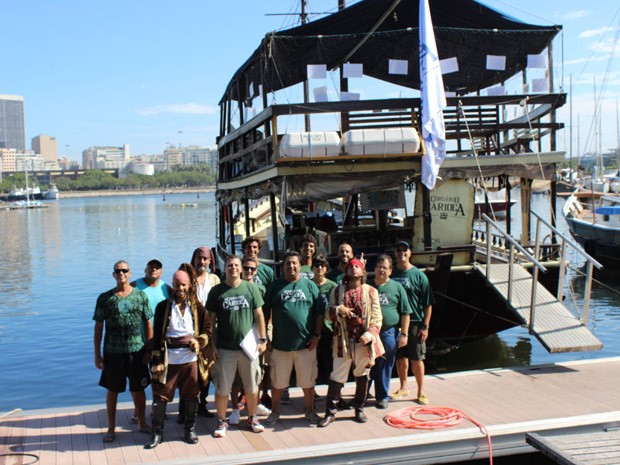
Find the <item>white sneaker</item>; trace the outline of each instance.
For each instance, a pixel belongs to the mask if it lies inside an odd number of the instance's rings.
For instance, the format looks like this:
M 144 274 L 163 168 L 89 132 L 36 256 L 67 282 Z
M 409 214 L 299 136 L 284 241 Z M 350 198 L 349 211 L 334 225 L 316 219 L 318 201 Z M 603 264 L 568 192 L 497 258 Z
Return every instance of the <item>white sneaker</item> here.
M 253 417 L 248 419 L 248 424 L 251 428 L 254 433 L 261 433 L 264 431 L 264 427 L 259 421 L 256 417 Z
M 216 430 L 214 432 L 214 437 L 218 438 L 222 438 L 226 436 L 226 433 L 228 428 L 228 424 L 226 420 L 221 418 L 218 422 L 218 426 Z
M 256 415 L 263 416 L 267 416 L 271 414 L 271 410 L 262 404 L 259 404 L 256 409 Z
M 238 409 L 233 409 L 231 414 L 228 419 L 228 424 L 233 425 L 238 425 L 240 422 L 240 410 Z

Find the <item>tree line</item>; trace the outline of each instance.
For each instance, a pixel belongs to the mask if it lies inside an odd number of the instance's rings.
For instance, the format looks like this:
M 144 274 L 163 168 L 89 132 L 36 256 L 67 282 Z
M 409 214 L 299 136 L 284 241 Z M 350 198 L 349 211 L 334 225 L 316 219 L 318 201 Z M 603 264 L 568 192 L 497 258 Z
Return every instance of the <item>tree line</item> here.
M 87 170 L 75 180 L 61 176 L 55 179 L 54 182 L 60 191 L 109 190 L 123 190 L 152 189 L 176 187 L 205 187 L 212 186 L 215 182 L 215 176 L 209 166 L 204 164 L 189 166 L 176 166 L 170 171 L 157 172 L 153 175 L 132 174 L 125 177 L 117 178 L 112 175 L 101 170 Z M 9 175 L 4 173 L 0 185 L 0 192 L 7 193 L 16 188 L 26 187 L 25 173 L 13 173 Z M 34 185 L 33 180 L 29 178 L 30 188 Z

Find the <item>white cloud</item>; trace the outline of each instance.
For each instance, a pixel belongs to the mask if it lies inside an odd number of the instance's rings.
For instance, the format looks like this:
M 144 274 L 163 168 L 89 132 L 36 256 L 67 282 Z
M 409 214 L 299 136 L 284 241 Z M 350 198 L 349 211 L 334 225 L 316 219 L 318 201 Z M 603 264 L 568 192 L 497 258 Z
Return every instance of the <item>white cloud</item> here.
M 607 26 L 597 29 L 591 30 L 587 30 L 580 33 L 578 37 L 581 38 L 590 38 L 603 35 L 609 31 L 611 31 L 615 29 Z
M 187 103 L 183 104 L 170 104 L 160 105 L 138 109 L 137 113 L 142 116 L 151 116 L 166 113 L 193 114 L 213 114 L 217 112 L 217 108 L 209 105 L 194 103 Z
M 565 20 L 572 20 L 586 17 L 591 15 L 591 12 L 587 10 L 572 10 L 574 11 L 569 11 L 558 14 L 559 17 Z

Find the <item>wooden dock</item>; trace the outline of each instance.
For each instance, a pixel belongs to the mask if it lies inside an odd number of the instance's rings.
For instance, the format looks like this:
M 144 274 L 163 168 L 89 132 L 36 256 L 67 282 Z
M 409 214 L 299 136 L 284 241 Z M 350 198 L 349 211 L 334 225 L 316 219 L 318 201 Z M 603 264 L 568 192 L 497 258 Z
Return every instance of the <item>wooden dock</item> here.
M 533 333 L 545 348 L 551 353 L 601 350 L 602 342 L 569 310 L 541 284 L 537 282 L 535 314 Z M 527 327 L 530 323 L 530 304 L 532 296 L 532 275 L 520 265 L 516 264 L 513 267 L 511 305 L 514 310 L 522 319 Z M 503 298 L 508 300 L 509 273 L 509 264 L 494 264 L 491 268 L 490 282 Z M 486 275 L 486 265 L 479 265 L 479 271 Z
M 105 405 L 28 412 L 0 419 L 0 465 L 28 464 L 38 457 L 43 465 L 81 464 L 107 465 L 163 463 L 168 464 L 256 464 L 263 463 L 292 464 L 297 462 L 323 464 L 350 462 L 368 464 L 400 462 L 414 464 L 453 463 L 489 457 L 486 435 L 476 426 L 464 419 L 459 425 L 437 430 L 398 429 L 385 424 L 383 417 L 399 409 L 417 407 L 411 397 L 392 401 L 387 411 L 375 409 L 373 400 L 365 410 L 369 420 L 366 424 L 354 423 L 352 410 L 339 412 L 335 423 L 326 428 L 311 427 L 303 417 L 303 400 L 298 389 L 291 389 L 291 404 L 284 406 L 281 421 L 261 434 L 252 433 L 242 420 L 240 427 L 232 426 L 225 438 L 212 438 L 217 420 L 200 418 L 197 425 L 199 444 L 189 446 L 182 441 L 182 426 L 176 424 L 176 402 L 169 407 L 170 417 L 165 426 L 165 442 L 154 450 L 143 450 L 148 437 L 128 422 L 133 410 L 128 402 L 119 406 L 116 443 L 104 444 L 101 437 L 106 430 Z M 536 452 L 525 440 L 526 433 L 553 434 L 572 432 L 587 433 L 605 427 L 620 426 L 620 397 L 617 392 L 620 357 L 511 369 L 486 370 L 428 376 L 424 387 L 431 400 L 429 407 L 446 406 L 463 412 L 487 428 L 492 438 L 494 457 Z M 346 396 L 352 395 L 354 387 L 349 384 L 343 391 Z M 318 400 L 317 409 L 321 414 L 324 407 L 323 400 Z M 323 397 L 327 388 L 321 386 L 316 388 Z M 410 387 L 416 385 L 411 377 Z
M 600 431 L 588 434 L 577 433 L 573 434 L 549 435 L 534 433 L 527 433 L 526 438 L 527 442 L 557 463 L 563 465 L 616 465 L 620 463 L 620 428 L 601 428 Z

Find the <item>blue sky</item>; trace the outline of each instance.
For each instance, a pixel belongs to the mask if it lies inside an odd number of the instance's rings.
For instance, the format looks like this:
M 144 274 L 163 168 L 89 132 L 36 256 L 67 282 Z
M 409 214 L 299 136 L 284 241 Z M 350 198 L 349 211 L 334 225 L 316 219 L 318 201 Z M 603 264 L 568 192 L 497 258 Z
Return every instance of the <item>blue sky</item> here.
M 0 1 L 2 16 L 2 69 L 0 73 L 0 94 L 22 95 L 25 99 L 27 146 L 34 135 L 45 134 L 56 136 L 60 154 L 69 153 L 69 158 L 80 160 L 82 150 L 93 145 L 130 145 L 133 154 L 160 154 L 167 144 L 214 145 L 218 130 L 219 111 L 217 104 L 230 77 L 256 47 L 267 31 L 297 26 L 297 17 L 271 14 L 299 11 L 299 0 L 241 0 L 224 2 L 211 0 L 145 1 L 141 0 L 93 2 L 80 0 L 49 1 L 45 0 Z M 564 55 L 564 86 L 568 91 L 569 75 L 573 74 L 573 111 L 575 128 L 579 113 L 581 146 L 585 145 L 593 110 L 593 74 L 600 89 L 619 22 L 618 0 L 577 1 L 573 0 L 481 0 L 487 5 L 525 22 L 564 25 L 563 42 L 556 41 L 556 83 L 561 81 L 561 51 Z M 617 49 L 608 78 L 603 109 L 603 150 L 617 147 L 616 110 L 620 96 L 620 53 Z M 308 0 L 309 12 L 334 11 L 338 0 Z M 568 133 L 559 142 L 561 150 L 568 143 Z M 567 106 L 563 120 L 568 124 Z

